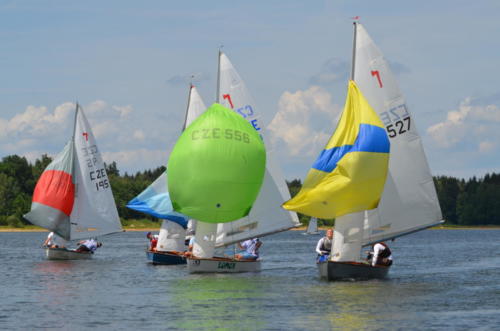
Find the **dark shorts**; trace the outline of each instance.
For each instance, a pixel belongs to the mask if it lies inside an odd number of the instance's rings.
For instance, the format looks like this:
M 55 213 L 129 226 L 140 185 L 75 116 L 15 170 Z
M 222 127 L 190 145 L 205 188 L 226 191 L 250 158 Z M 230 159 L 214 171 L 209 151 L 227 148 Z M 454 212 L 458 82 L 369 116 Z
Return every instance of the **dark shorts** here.
M 79 252 L 90 252 L 90 249 L 83 245 L 81 245 L 74 251 Z

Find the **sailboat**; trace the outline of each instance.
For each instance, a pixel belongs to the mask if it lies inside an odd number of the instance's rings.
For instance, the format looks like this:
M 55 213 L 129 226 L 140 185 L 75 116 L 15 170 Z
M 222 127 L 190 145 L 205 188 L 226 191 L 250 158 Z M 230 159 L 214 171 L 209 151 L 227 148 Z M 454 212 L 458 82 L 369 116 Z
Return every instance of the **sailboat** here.
M 194 227 L 186 216 L 173 210 L 168 190 L 167 177 L 167 170 L 155 180 L 155 181 L 136 197 L 127 204 L 128 208 L 148 214 L 163 220 L 160 230 L 156 250 L 147 249 L 146 254 L 149 261 L 154 264 L 172 265 L 179 264 L 186 264 L 186 260 L 183 253 L 186 249 L 185 240 L 188 229 L 188 224 Z M 189 126 L 194 120 L 207 109 L 195 86 L 191 83 L 189 89 L 188 101 L 182 130 Z
M 336 218 L 333 244 L 329 260 L 318 264 L 320 277 L 330 280 L 350 278 L 358 279 L 385 278 L 390 270 L 388 266 L 372 265 L 360 257 L 362 247 L 399 237 L 437 225 L 443 222 L 436 191 L 420 138 L 416 130 L 412 116 L 408 110 L 405 99 L 399 88 L 386 60 L 365 29 L 359 22 L 354 22 L 354 40 L 351 78 L 369 105 L 377 114 L 390 141 L 390 154 L 387 174 L 377 176 L 386 178 L 380 198 L 375 200 L 365 208 L 359 208 Z M 363 188 L 353 191 L 354 197 L 367 194 L 369 190 Z M 349 203 L 349 199 L 344 205 L 338 207 L 342 208 Z M 369 162 L 368 167 L 373 166 Z
M 263 140 L 266 147 L 266 168 L 262 187 L 248 215 L 237 220 L 220 224 L 197 222 L 193 257 L 188 258 L 188 272 L 193 273 L 216 273 L 253 272 L 261 270 L 261 263 L 259 259 L 254 261 L 238 260 L 231 256 L 215 256 L 215 248 L 222 248 L 242 241 L 283 231 L 300 226 L 296 213 L 283 210 L 279 205 L 290 198 L 288 188 L 265 135 L 261 117 L 249 92 L 240 76 L 224 52 L 219 51 L 217 93 L 216 101 L 240 115 L 251 124 Z
M 303 234 L 304 235 L 315 235 L 319 234 L 317 222 L 317 218 L 316 217 L 312 217 L 309 222 L 308 226 L 306 230 Z
M 70 241 L 100 236 L 123 231 L 114 200 L 110 184 L 100 152 L 90 126 L 80 106 L 76 104 L 73 135 L 64 148 L 45 169 L 36 185 L 33 195 L 31 210 L 23 217 L 33 224 L 40 226 L 54 232 L 64 239 Z M 86 252 L 79 252 L 65 248 L 46 248 L 47 259 L 90 259 L 93 254 Z

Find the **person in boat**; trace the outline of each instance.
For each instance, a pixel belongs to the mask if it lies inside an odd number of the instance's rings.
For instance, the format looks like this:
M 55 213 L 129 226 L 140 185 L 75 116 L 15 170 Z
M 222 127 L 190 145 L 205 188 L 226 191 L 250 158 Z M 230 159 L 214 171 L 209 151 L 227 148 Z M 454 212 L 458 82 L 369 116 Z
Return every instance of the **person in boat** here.
M 254 239 L 249 239 L 240 243 L 238 243 L 238 245 L 240 249 L 244 249 L 245 251 L 239 254 L 236 254 L 235 257 L 238 260 L 257 260 L 259 256 L 259 248 L 261 247 L 262 243 L 258 238 L 252 238 Z
M 156 234 L 152 234 L 151 232 L 148 232 L 146 236 L 149 240 L 150 242 L 149 246 L 149 250 L 154 251 L 156 250 L 156 248 L 158 241 L 158 237 L 160 237 Z
M 388 266 L 392 265 L 392 254 L 390 249 L 384 242 L 380 242 L 373 245 L 372 252 L 369 253 L 368 258 L 372 266 L 378 265 L 381 266 Z
M 93 253 L 97 250 L 96 249 L 102 246 L 102 243 L 98 242 L 94 239 L 87 239 L 89 240 L 85 240 L 78 242 L 78 246 L 79 245 L 77 249 L 74 250 L 77 252 L 88 252 Z
M 189 240 L 187 251 L 183 254 L 187 257 L 192 257 L 193 255 L 193 249 L 195 241 L 195 238 L 194 233 L 193 231 L 192 236 Z
M 42 247 L 53 248 L 65 248 L 65 240 L 56 235 L 55 234 L 54 232 L 50 232 L 43 244 Z M 57 241 L 56 239 L 57 237 Z
M 325 236 L 319 240 L 316 247 L 316 251 L 318 255 L 318 260 L 322 261 L 327 259 L 331 251 L 333 239 L 333 231 L 332 229 L 328 229 Z

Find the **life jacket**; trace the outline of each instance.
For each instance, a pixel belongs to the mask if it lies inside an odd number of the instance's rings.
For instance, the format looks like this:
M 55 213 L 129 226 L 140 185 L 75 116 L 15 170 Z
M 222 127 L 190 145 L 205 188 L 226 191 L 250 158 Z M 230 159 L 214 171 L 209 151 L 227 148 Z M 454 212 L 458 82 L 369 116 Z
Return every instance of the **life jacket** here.
M 322 243 L 320 247 L 320 251 L 325 251 L 329 252 L 331 251 L 332 241 L 326 237 L 324 237 Z
M 379 258 L 386 258 L 392 255 L 390 248 L 384 243 L 378 243 L 381 244 L 383 247 L 384 245 L 384 250 L 380 251 L 378 255 Z

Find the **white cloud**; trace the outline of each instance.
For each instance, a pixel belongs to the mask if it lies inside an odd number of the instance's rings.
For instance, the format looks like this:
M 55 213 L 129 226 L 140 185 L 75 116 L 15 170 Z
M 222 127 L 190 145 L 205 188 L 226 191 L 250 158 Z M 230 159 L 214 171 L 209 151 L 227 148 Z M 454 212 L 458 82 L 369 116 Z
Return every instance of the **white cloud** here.
M 458 110 L 448 111 L 447 119 L 428 128 L 427 132 L 439 147 L 444 148 L 452 148 L 459 144 L 476 146 L 478 151 L 485 152 L 493 150 L 496 146 L 490 141 L 500 139 L 500 130 L 497 129 L 500 122 L 500 108 L 495 105 L 472 105 L 472 98 L 466 98 L 459 106 Z
M 313 86 L 303 91 L 300 90 L 293 93 L 287 91 L 282 94 L 279 101 L 279 110 L 267 128 L 272 132 L 272 139 L 273 145 L 284 143 L 289 154 L 293 156 L 308 155 L 306 156 L 317 155 L 322 149 L 334 130 L 337 116 L 340 114 L 341 109 L 336 105 L 332 104 L 331 95 L 325 90 L 318 86 Z
M 479 143 L 479 152 L 483 153 L 487 153 L 490 152 L 495 149 L 496 145 L 496 144 L 490 141 L 483 141 Z
M 147 166 L 156 166 L 165 162 L 166 153 L 153 150 L 141 149 L 146 141 L 148 146 L 153 145 L 150 136 L 164 128 L 160 124 L 156 127 L 149 125 L 144 125 L 140 122 L 143 118 L 136 119 L 130 118 L 133 114 L 133 107 L 129 105 L 125 106 L 111 105 L 102 100 L 98 100 L 82 107 L 96 137 L 99 145 L 103 151 L 116 151 L 112 153 L 103 154 L 113 157 L 117 157 L 116 161 L 131 166 L 135 169 L 143 169 Z M 54 156 L 61 150 L 72 134 L 75 104 L 68 102 L 60 105 L 51 110 L 44 106 L 39 107 L 31 105 L 26 107 L 24 111 L 10 118 L 0 118 L 0 149 L 6 154 L 16 154 L 26 156 L 30 161 L 34 161 L 43 154 Z M 151 127 L 148 131 L 136 128 L 139 127 Z M 160 145 L 165 145 L 165 141 L 159 141 Z M 114 160 L 108 157 L 108 163 Z
M 53 113 L 48 112 L 47 107 L 28 106 L 24 112 L 16 115 L 10 119 L 0 119 L 0 127 L 1 131 L 0 136 L 0 142 L 7 140 L 11 140 L 14 136 L 26 138 L 27 137 L 35 138 L 44 136 L 55 131 L 59 127 L 68 120 L 69 115 L 74 106 L 70 103 L 65 103 L 55 108 Z

